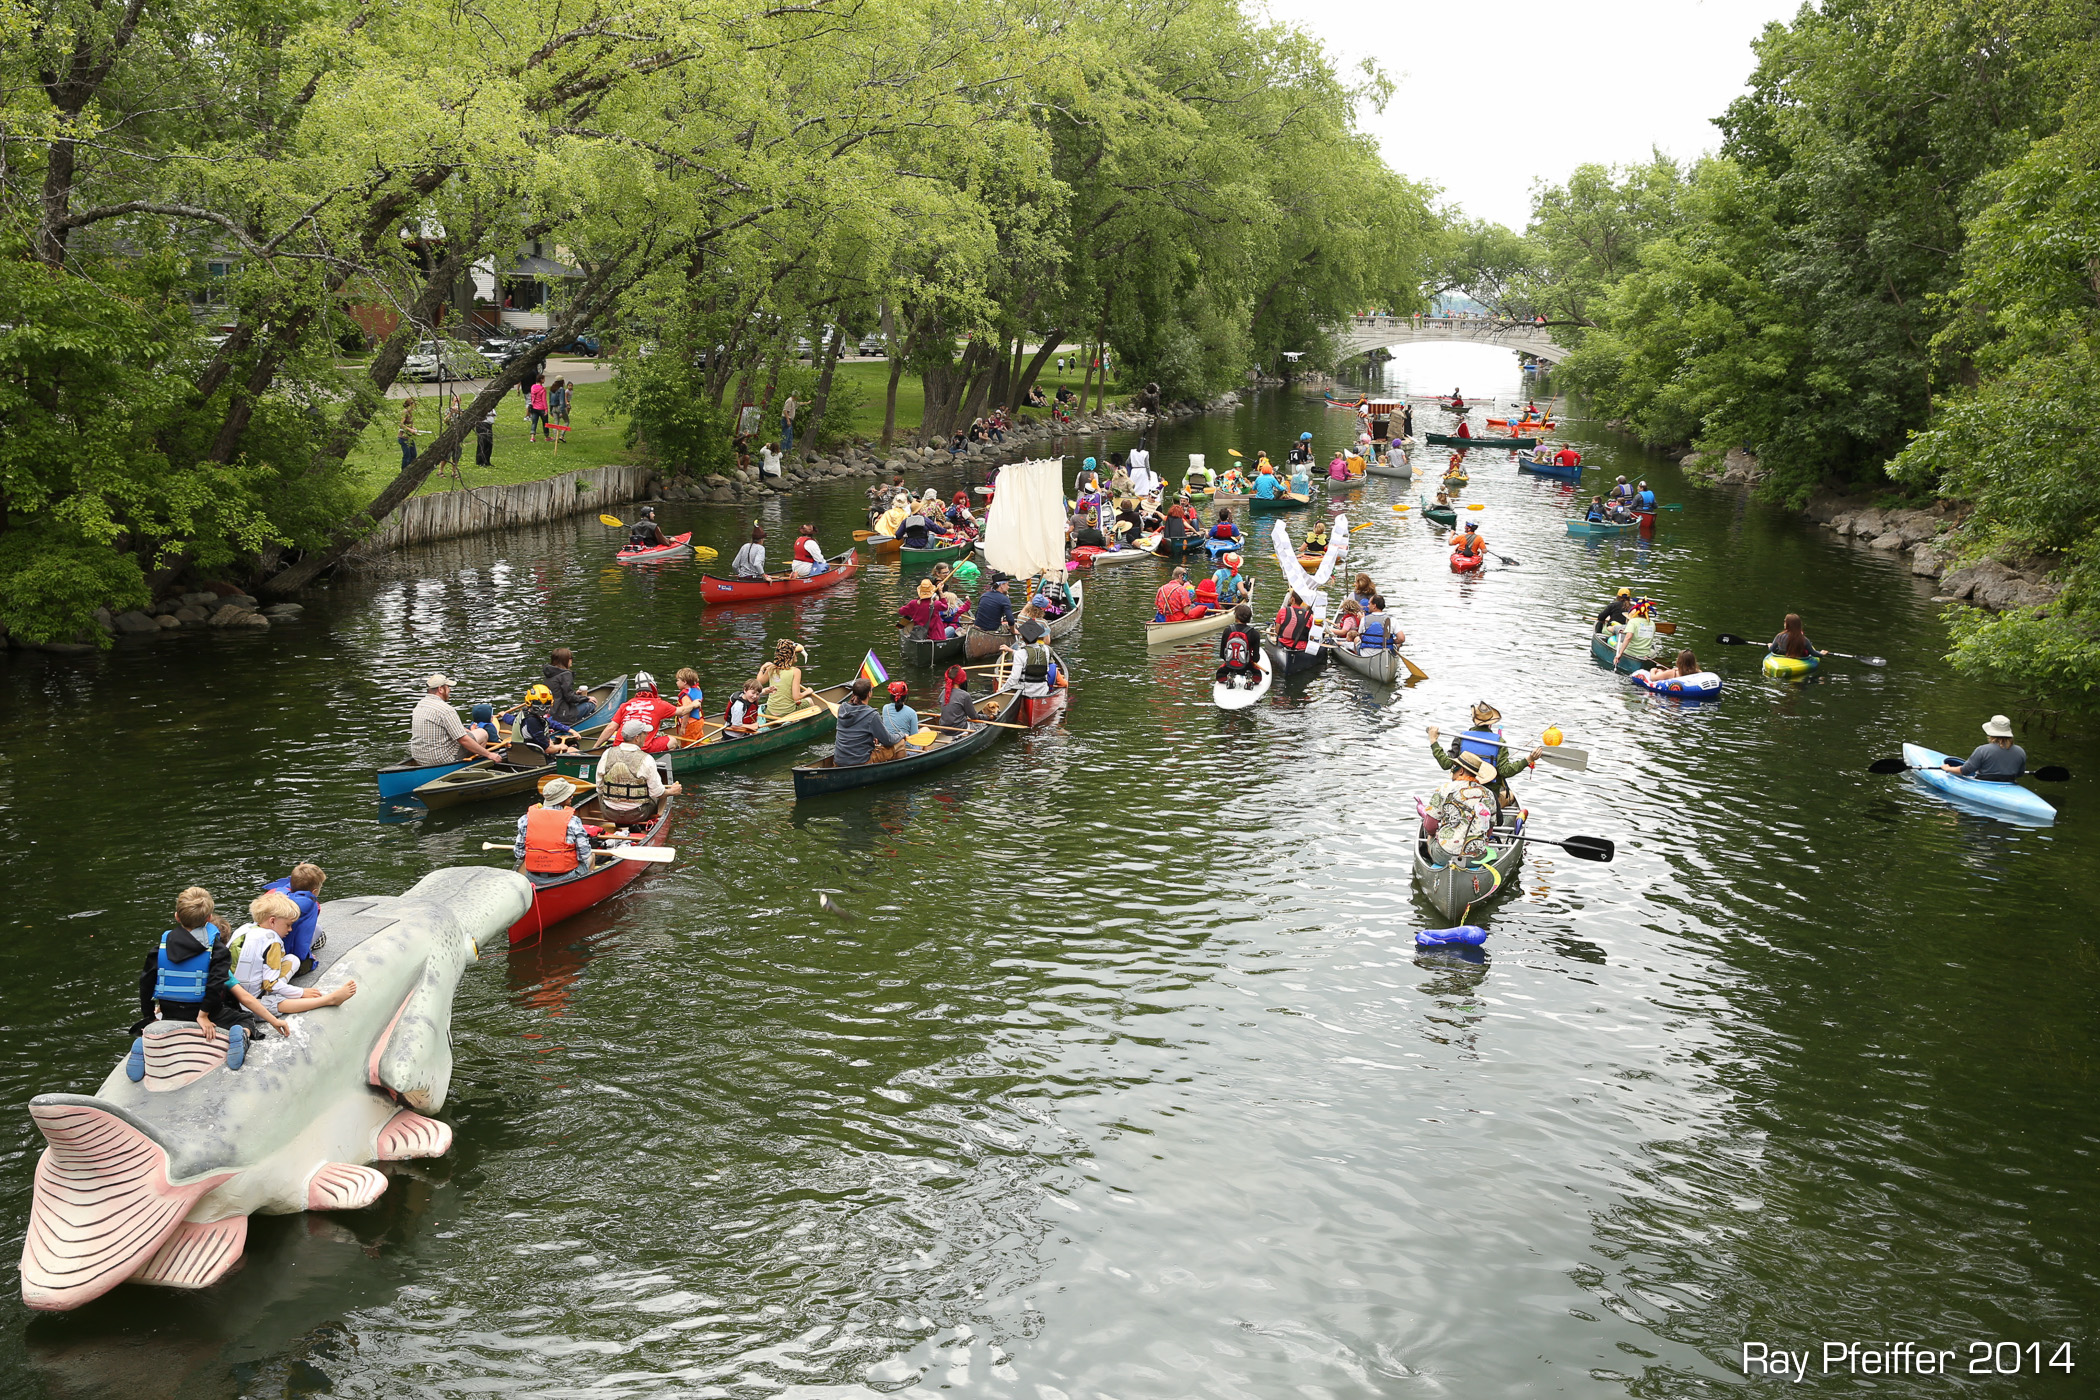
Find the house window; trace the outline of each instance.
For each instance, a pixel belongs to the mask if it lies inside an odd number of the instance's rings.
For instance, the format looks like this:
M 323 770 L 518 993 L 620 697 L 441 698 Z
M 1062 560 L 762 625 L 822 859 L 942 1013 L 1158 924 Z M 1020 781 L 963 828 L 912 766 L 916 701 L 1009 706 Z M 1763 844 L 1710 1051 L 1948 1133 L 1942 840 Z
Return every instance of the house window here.
M 233 272 L 234 264 L 229 261 L 208 261 L 203 264 L 203 275 L 200 283 L 193 288 L 193 304 L 200 306 L 224 306 L 227 301 L 227 284 Z

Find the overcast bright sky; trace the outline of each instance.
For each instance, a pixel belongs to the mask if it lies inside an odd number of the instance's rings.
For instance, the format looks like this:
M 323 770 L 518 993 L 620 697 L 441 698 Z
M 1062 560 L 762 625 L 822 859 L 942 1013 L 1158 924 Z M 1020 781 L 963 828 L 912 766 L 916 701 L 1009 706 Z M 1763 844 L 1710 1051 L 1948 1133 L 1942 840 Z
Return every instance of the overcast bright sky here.
M 1583 161 L 1624 164 L 1646 159 L 1652 146 L 1685 160 L 1718 146 L 1719 132 L 1710 123 L 1741 90 L 1754 62 L 1749 44 L 1769 21 L 1789 21 L 1801 6 L 1794 0 L 1447 0 L 1267 0 L 1269 14 L 1321 37 L 1346 73 L 1368 55 L 1397 83 L 1393 101 L 1366 121 L 1390 165 L 1405 175 L 1435 184 L 1468 214 L 1523 229 L 1534 180 L 1557 183 Z

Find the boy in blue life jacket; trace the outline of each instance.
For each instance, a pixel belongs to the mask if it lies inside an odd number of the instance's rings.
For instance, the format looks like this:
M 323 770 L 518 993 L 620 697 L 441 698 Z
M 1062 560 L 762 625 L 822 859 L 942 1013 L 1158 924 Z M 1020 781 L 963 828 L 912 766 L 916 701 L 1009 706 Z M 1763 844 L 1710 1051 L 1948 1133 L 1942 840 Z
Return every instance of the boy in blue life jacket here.
M 144 961 L 140 981 L 141 1018 L 132 1028 L 134 1043 L 126 1063 L 127 1077 L 138 1083 L 145 1074 L 144 1029 L 155 1020 L 196 1022 L 209 1033 L 223 1026 L 228 1036 L 227 1067 L 238 1070 L 244 1059 L 249 1026 L 257 1016 L 283 1033 L 286 1025 L 237 983 L 233 975 L 230 945 L 225 930 L 213 921 L 214 904 L 210 893 L 199 886 L 190 886 L 177 897 L 174 925 L 160 935 Z

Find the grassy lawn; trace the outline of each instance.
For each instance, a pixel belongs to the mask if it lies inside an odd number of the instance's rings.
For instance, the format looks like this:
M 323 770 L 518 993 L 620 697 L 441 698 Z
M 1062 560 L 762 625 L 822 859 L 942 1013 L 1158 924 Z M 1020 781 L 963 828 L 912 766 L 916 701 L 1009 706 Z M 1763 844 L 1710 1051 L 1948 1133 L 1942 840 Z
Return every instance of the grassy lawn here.
M 513 392 L 497 410 L 491 466 L 474 466 L 475 440 L 470 432 L 463 443 L 460 468 L 465 485 L 474 487 L 531 482 L 564 472 L 638 460 L 623 444 L 626 421 L 608 412 L 613 389 L 612 383 L 576 384 L 571 414 L 571 430 L 561 445 L 529 441 L 522 398 Z M 375 416 L 349 460 L 374 494 L 399 472 L 400 458 L 396 433 L 400 409 L 399 401 L 389 401 Z M 443 406 L 436 386 L 417 386 L 416 425 L 426 437 L 442 425 Z M 433 473 L 419 490 L 421 495 L 454 489 L 450 474 Z
M 460 468 L 465 485 L 474 487 L 523 483 L 565 472 L 638 460 L 624 444 L 626 417 L 611 413 L 612 383 L 576 384 L 569 435 L 558 449 L 547 442 L 528 442 L 521 397 L 508 395 L 497 413 L 491 467 L 474 466 L 475 441 L 470 433 L 463 444 Z M 373 419 L 349 460 L 371 493 L 379 491 L 399 470 L 399 449 L 396 436 L 400 404 L 391 400 Z M 835 373 L 835 383 L 850 383 L 860 392 L 847 430 L 852 437 L 880 440 L 889 367 L 886 361 L 840 363 Z M 898 441 L 915 431 L 923 416 L 923 386 L 917 374 L 906 373 L 898 384 Z M 416 424 L 426 438 L 441 425 L 444 406 L 437 386 L 416 386 Z M 1072 368 L 1060 375 L 1052 364 L 1038 381 L 1049 395 L 1062 383 L 1078 390 L 1084 377 L 1084 369 Z M 419 495 L 454 489 L 449 473 L 433 473 L 419 490 Z M 1113 399 L 1120 391 L 1112 384 L 1108 393 Z

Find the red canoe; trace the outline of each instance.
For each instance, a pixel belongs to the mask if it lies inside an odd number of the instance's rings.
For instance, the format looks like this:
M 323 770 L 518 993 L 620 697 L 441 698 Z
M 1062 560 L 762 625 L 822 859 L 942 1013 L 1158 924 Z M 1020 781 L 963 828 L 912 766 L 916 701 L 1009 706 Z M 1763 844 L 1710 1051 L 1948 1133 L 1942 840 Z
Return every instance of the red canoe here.
M 703 576 L 702 591 L 703 602 L 722 604 L 767 601 L 828 588 L 853 575 L 859 567 L 858 555 L 851 549 L 829 560 L 833 567 L 825 573 L 812 577 L 802 577 L 769 575 L 765 580 L 731 579 Z
M 1453 572 L 1470 572 L 1480 568 L 1484 556 L 1464 554 L 1455 550 L 1450 556 L 1450 567 Z
M 536 940 L 545 929 L 598 904 L 639 877 L 651 864 L 602 856 L 601 863 L 551 883 L 535 886 L 533 905 L 509 930 L 510 945 Z M 668 829 L 673 801 L 668 795 L 639 845 L 658 846 Z M 594 797 L 575 809 L 587 825 L 611 828 Z
M 616 559 L 621 563 L 643 562 L 674 557 L 690 549 L 691 532 L 667 537 L 663 546 L 636 547 L 630 546 L 617 551 Z

